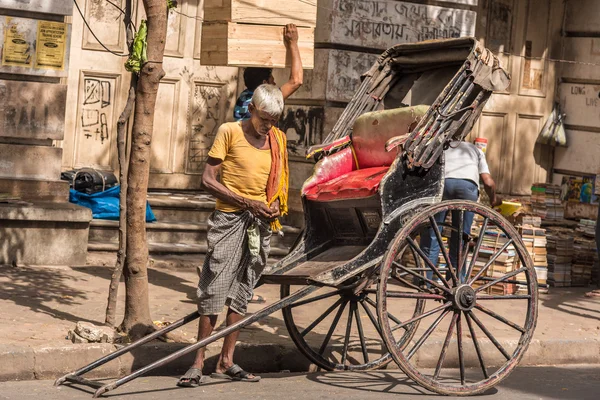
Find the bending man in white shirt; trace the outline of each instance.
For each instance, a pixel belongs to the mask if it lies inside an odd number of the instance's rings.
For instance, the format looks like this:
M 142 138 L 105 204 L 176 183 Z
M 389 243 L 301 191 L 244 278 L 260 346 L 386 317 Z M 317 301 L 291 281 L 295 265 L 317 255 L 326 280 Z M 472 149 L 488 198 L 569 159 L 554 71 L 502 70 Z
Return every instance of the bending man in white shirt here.
M 495 183 L 490 173 L 484 153 L 472 143 L 453 141 L 445 152 L 445 180 L 443 196 L 443 200 L 466 200 L 477 201 L 479 197 L 479 184 L 480 178 L 492 206 L 501 205 L 501 200 L 496 196 Z M 439 245 L 433 228 L 429 228 L 427 232 L 421 233 L 420 248 L 437 267 L 440 251 Z M 452 223 L 453 229 L 450 240 L 450 260 L 456 271 L 458 264 L 458 252 L 459 212 L 452 212 Z M 473 212 L 464 212 L 464 224 L 462 230 L 465 235 L 469 235 L 474 216 Z M 439 227 L 446 218 L 446 212 L 436 215 L 436 221 Z M 428 274 L 428 279 L 432 277 L 431 270 Z M 465 280 L 463 275 L 460 280 Z

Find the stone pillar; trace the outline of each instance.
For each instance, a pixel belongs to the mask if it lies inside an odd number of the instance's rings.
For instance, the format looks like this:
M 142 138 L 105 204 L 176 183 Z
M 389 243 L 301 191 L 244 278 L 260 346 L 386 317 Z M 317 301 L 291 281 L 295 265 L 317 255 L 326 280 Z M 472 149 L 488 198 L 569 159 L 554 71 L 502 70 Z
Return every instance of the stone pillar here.
M 0 264 L 85 264 L 88 228 L 91 215 L 90 210 L 68 204 L 68 183 L 60 180 L 62 149 L 53 145 L 64 138 L 67 87 L 60 81 L 67 76 L 70 44 L 71 25 L 64 20 L 72 14 L 73 4 L 72 0 L 30 0 L 26 2 L 7 0 L 0 3 L 0 112 L 0 236 L 2 240 L 0 247 Z

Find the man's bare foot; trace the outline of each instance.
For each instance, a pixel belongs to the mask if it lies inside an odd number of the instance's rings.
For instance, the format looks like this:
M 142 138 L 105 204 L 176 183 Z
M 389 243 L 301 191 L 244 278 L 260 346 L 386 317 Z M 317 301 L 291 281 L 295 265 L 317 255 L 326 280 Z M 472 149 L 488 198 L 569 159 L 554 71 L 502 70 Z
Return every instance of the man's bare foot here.
M 600 298 L 600 289 L 595 289 L 597 290 L 594 290 L 585 294 L 586 297 L 595 298 Z

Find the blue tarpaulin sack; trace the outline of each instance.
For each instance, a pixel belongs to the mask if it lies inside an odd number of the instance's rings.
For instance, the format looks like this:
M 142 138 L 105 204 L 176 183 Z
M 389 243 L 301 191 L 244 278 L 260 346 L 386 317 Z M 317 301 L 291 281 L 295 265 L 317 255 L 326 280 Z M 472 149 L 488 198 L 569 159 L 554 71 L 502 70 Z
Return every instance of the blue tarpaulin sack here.
M 120 186 L 116 186 L 107 190 L 91 194 L 87 194 L 70 189 L 69 201 L 72 203 L 92 209 L 93 218 L 96 219 L 119 220 L 119 196 Z M 151 209 L 149 204 L 147 202 L 146 211 L 146 222 L 155 222 L 156 218 Z

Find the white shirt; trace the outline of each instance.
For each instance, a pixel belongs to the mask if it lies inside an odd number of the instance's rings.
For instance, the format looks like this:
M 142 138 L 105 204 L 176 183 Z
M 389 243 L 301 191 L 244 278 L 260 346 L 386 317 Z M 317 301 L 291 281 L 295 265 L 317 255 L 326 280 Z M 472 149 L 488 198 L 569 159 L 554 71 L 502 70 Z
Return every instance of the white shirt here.
M 480 174 L 486 173 L 490 173 L 488 165 L 484 153 L 472 143 L 453 141 L 445 152 L 445 178 L 464 179 L 470 180 L 478 185 Z

